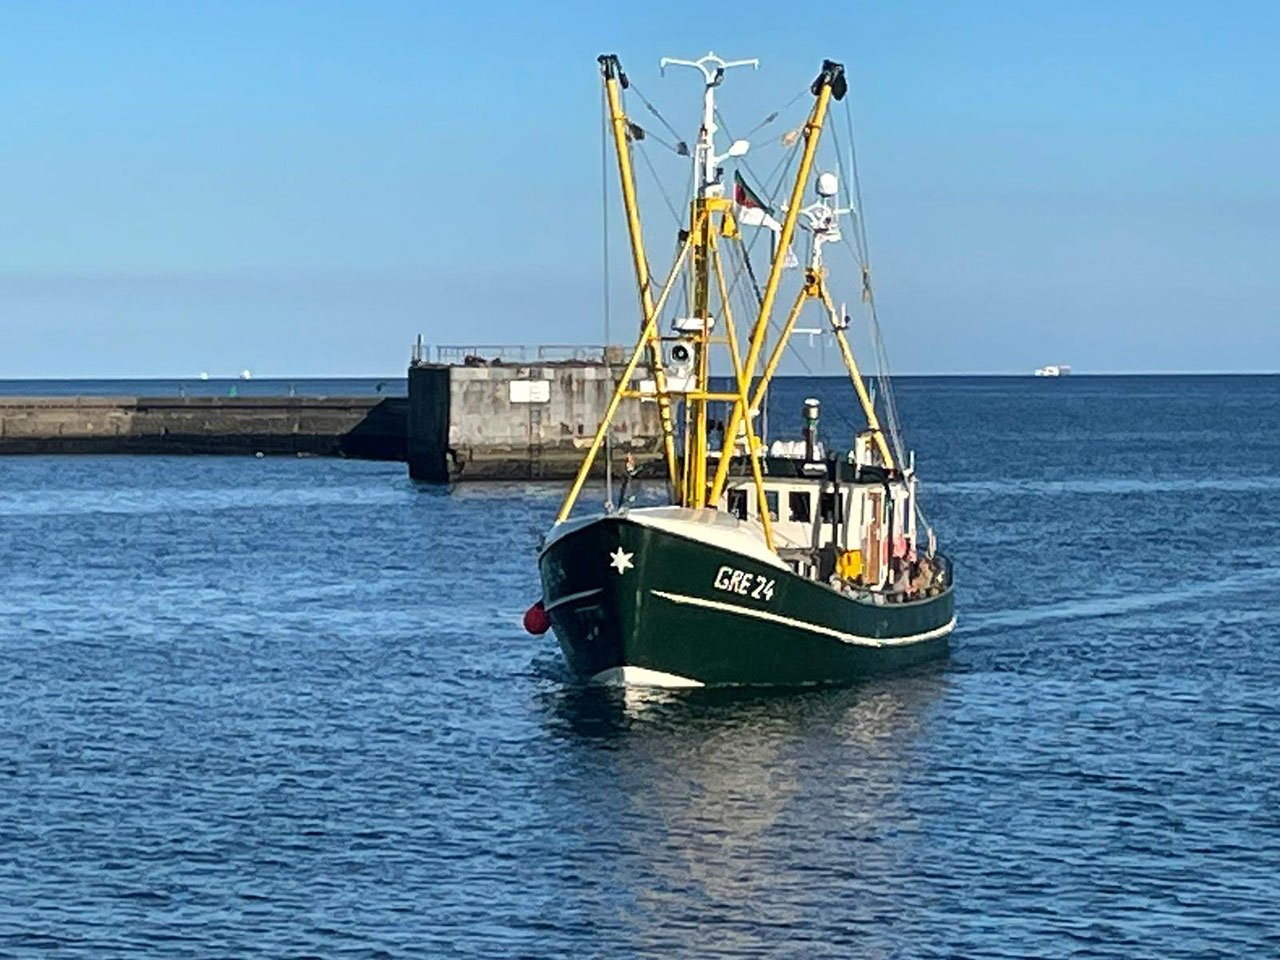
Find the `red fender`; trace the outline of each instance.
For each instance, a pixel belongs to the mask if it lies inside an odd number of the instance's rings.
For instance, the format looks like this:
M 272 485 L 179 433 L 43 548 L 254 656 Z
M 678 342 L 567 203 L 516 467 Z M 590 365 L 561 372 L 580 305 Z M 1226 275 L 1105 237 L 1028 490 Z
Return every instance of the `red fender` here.
M 551 623 L 541 598 L 525 611 L 523 618 L 524 629 L 529 633 L 536 636 L 540 636 L 546 633 L 550 627 Z

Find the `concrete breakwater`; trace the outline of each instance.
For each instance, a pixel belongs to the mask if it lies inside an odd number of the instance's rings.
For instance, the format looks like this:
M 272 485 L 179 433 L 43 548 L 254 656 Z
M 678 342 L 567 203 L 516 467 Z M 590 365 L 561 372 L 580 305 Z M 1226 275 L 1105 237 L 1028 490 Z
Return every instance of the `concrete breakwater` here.
M 243 454 L 340 456 L 367 459 L 404 461 L 406 454 L 408 400 L 404 398 L 342 397 L 9 397 L 0 399 L 0 454 Z
M 313 455 L 408 462 L 410 477 L 427 482 L 527 479 L 563 480 L 574 476 L 607 409 L 625 359 L 620 348 L 439 347 L 436 362 L 428 361 L 420 342 L 408 371 L 408 396 L 296 396 L 291 383 L 288 396 L 0 396 L 0 454 L 142 454 Z M 625 398 L 614 421 L 610 447 L 618 469 L 629 455 L 642 475 L 661 471 L 661 430 L 656 403 Z M 630 386 L 643 390 L 647 372 L 638 369 Z M 596 461 L 597 472 L 604 472 L 603 454 Z
M 439 483 L 477 480 L 568 479 L 576 472 L 610 401 L 620 360 L 601 352 L 594 358 L 520 360 L 466 352 L 462 362 L 429 363 L 417 358 L 408 370 L 408 396 L 22 396 L 0 397 L 0 454 L 130 454 L 313 455 L 407 462 L 413 479 Z M 629 454 L 643 475 L 661 468 L 661 434 L 656 403 L 625 399 L 614 423 L 611 448 L 617 467 Z M 596 461 L 597 472 L 603 472 L 604 455 Z M 641 370 L 633 386 L 644 383 Z
M 433 482 L 496 479 L 567 479 L 574 476 L 608 407 L 615 385 L 613 369 L 599 361 L 516 362 L 479 361 L 464 364 L 416 363 L 409 368 L 408 463 L 412 478 Z M 627 399 L 622 402 L 612 430 L 612 451 L 616 465 L 630 453 L 639 472 L 651 474 L 662 465 L 661 428 L 656 403 Z M 605 460 L 601 454 L 594 466 L 602 474 Z

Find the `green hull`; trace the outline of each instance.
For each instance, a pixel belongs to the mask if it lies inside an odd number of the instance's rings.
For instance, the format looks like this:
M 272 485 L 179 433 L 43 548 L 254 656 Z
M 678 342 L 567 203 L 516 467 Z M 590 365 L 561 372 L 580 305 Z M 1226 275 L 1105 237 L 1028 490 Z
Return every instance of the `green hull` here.
M 910 603 L 876 604 L 844 596 L 763 559 L 616 514 L 587 522 L 552 537 L 539 559 L 544 604 L 567 661 L 580 677 L 610 681 L 640 679 L 662 685 L 755 685 L 784 686 L 846 683 L 879 673 L 901 669 L 944 654 L 954 619 L 954 591 Z

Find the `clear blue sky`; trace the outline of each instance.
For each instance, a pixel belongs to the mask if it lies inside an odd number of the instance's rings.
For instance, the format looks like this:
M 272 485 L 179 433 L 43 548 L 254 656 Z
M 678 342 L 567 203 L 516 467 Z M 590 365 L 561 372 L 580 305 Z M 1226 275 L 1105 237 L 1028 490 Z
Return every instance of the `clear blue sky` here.
M 616 50 L 642 90 L 687 122 L 692 80 L 657 76 L 658 56 L 760 56 L 762 72 L 735 82 L 730 114 L 746 127 L 810 80 L 823 56 L 844 60 L 850 70 L 880 306 L 895 367 L 902 372 L 1021 372 L 1045 362 L 1072 362 L 1079 371 L 1280 370 L 1280 4 L 1265 2 L 849 2 L 814 7 L 737 1 L 700 25 L 685 2 L 100 2 L 0 2 L 0 377 L 226 375 L 248 366 L 261 376 L 398 374 L 418 331 L 438 342 L 596 342 L 600 335 L 600 114 L 595 55 Z M 620 269 L 614 323 L 632 303 Z

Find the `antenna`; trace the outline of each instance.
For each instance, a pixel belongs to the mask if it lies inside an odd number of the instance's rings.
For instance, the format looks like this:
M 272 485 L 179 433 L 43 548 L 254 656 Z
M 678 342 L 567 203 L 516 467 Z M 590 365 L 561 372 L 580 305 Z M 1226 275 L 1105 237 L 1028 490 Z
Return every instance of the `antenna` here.
M 720 164 L 725 158 L 743 156 L 750 146 L 747 141 L 735 141 L 724 155 L 715 154 L 714 134 L 718 131 L 715 121 L 715 88 L 721 84 L 728 69 L 747 66 L 758 70 L 759 59 L 728 61 L 711 52 L 697 60 L 687 60 L 665 57 L 660 59 L 660 70 L 664 76 L 667 66 L 689 67 L 700 71 L 704 79 L 704 99 L 703 120 L 694 154 L 694 165 L 699 197 L 720 196 L 723 192 Z

